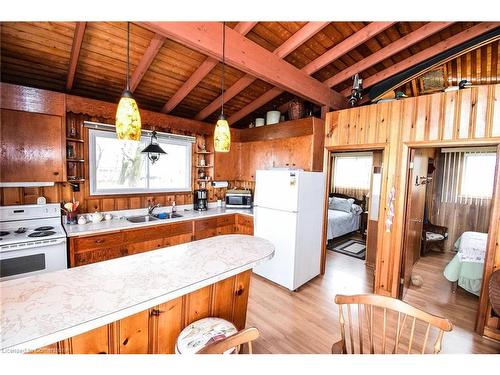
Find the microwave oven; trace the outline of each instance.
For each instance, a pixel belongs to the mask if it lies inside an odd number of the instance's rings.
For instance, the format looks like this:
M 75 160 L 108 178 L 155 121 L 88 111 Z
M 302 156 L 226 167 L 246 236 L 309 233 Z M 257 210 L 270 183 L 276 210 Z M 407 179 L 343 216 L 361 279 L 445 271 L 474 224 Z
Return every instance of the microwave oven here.
M 227 190 L 225 197 L 226 208 L 252 208 L 252 195 L 251 191 L 247 190 Z

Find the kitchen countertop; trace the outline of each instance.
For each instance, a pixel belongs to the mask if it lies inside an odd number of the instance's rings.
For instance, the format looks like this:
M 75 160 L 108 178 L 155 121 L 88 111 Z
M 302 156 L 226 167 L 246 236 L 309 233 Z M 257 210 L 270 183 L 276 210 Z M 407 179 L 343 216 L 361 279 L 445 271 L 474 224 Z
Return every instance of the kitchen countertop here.
M 180 207 L 176 213 L 183 215 L 180 218 L 162 219 L 141 223 L 133 223 L 126 220 L 123 216 L 146 215 L 147 209 L 137 210 L 133 213 L 130 211 L 123 211 L 129 213 L 123 213 L 121 218 L 117 218 L 107 221 L 102 221 L 98 223 L 89 223 L 81 225 L 75 224 L 71 225 L 63 224 L 68 237 L 88 235 L 122 230 L 125 229 L 134 229 L 142 227 L 152 226 L 177 222 L 199 219 L 223 215 L 234 214 L 239 214 L 253 216 L 253 209 L 228 209 L 223 206 L 218 208 L 211 208 L 201 212 L 192 210 L 186 211 Z M 165 212 L 160 209 L 153 211 L 156 213 Z
M 91 330 L 134 314 L 250 269 L 274 255 L 274 246 L 268 241 L 258 237 L 243 235 L 225 235 L 211 238 L 74 268 L 0 282 L 1 305 L 0 348 L 2 352 L 19 353 L 30 351 Z

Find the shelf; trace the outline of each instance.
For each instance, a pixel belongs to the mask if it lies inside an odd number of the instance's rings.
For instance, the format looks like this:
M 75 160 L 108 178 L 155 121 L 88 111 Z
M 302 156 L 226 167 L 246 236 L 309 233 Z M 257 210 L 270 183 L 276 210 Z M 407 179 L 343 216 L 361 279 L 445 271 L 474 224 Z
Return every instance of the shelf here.
M 193 167 L 198 168 L 213 168 L 213 165 L 209 165 L 203 166 L 197 165 Z
M 213 154 L 213 152 L 206 151 L 202 152 L 198 151 L 195 151 L 195 154 Z
M 84 159 L 75 159 L 67 158 L 67 162 L 78 162 L 83 163 L 84 161 Z
M 196 181 L 201 182 L 211 182 L 211 179 L 196 179 Z
M 73 142 L 84 143 L 84 140 L 83 139 L 73 138 L 67 137 L 66 140 L 67 141 Z
M 85 179 L 81 178 L 83 179 L 68 179 L 67 182 L 72 183 L 81 183 L 85 182 Z

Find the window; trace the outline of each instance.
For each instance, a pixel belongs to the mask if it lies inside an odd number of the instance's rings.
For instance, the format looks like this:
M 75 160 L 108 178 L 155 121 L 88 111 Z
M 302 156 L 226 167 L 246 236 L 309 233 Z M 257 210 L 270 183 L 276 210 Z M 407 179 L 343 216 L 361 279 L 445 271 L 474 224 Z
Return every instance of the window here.
M 137 193 L 191 191 L 192 140 L 187 137 L 173 137 L 158 135 L 159 144 L 167 154 L 161 156 L 155 164 L 151 163 L 145 154 L 141 153 L 150 140 L 150 136 L 142 136 L 140 141 L 126 141 L 118 140 L 114 132 L 89 129 L 89 161 L 90 195 L 124 194 Z
M 494 176 L 496 160 L 496 153 L 465 153 L 464 156 L 461 184 L 460 195 L 467 198 L 491 198 L 492 196 L 494 183 Z
M 343 188 L 368 189 L 370 188 L 370 184 L 372 161 L 372 156 L 367 154 L 359 154 L 357 155 L 343 155 L 335 156 L 334 165 L 334 184 L 335 188 Z

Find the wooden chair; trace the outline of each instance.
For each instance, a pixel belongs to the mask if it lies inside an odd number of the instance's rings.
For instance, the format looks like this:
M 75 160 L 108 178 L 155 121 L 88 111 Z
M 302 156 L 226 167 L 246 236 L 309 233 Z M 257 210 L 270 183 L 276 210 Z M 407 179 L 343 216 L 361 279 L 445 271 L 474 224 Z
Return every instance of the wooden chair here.
M 222 340 L 216 341 L 204 347 L 196 353 L 199 354 L 222 354 L 231 349 L 232 348 L 237 347 L 243 344 L 248 344 L 248 354 L 252 354 L 252 341 L 256 340 L 260 335 L 258 328 L 251 327 L 242 330 Z
M 384 296 L 371 294 L 349 296 L 339 295 L 335 296 L 335 302 L 339 307 L 339 317 L 341 336 L 341 340 L 332 345 L 332 354 L 410 354 L 416 351 L 421 354 L 425 354 L 429 337 L 435 337 L 432 353 L 436 354 L 440 352 L 444 333 L 452 330 L 452 323 L 447 319 L 432 315 L 416 308 L 400 300 Z M 344 312 L 345 309 L 347 314 L 347 328 Z M 350 305 L 356 305 L 353 312 Z M 357 319 L 357 329 L 353 326 Z
M 421 253 L 424 257 L 433 247 L 438 247 L 444 253 L 444 246 L 445 242 L 448 238 L 448 228 L 443 226 L 439 226 L 429 222 L 423 224 L 422 232 L 421 249 Z

